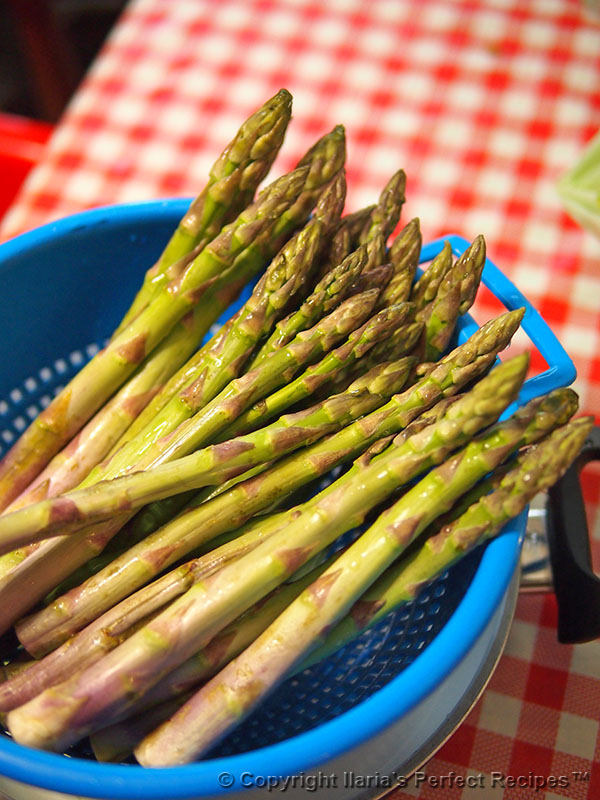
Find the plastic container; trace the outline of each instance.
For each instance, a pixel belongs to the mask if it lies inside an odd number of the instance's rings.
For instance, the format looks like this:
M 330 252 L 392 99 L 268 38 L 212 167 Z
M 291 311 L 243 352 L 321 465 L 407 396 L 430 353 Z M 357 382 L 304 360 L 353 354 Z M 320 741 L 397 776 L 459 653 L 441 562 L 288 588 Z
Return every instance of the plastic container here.
M 7 114 L 0 114 L 0 171 L 2 175 L 2 185 L 0 189 L 0 218 L 11 204 L 27 175 L 40 158 L 44 151 L 46 143 L 52 133 L 53 127 L 49 124 Z
M 426 743 L 439 738 L 452 708 L 456 708 L 502 637 L 510 611 L 521 539 L 526 519 L 524 512 L 484 549 L 476 551 L 426 589 L 414 603 L 402 609 L 322 663 L 285 682 L 261 708 L 202 761 L 183 767 L 147 770 L 133 764 L 107 765 L 91 761 L 84 744 L 66 756 L 31 750 L 0 735 L 0 777 L 74 796 L 141 799 L 241 797 L 250 799 L 270 792 L 262 778 L 337 770 L 388 769 L 391 763 L 404 770 L 428 753 Z M 49 400 L 55 387 L 64 383 L 103 342 L 121 318 L 148 265 L 154 260 L 190 201 L 177 199 L 103 208 L 78 214 L 19 237 L 0 246 L 0 268 L 4 314 L 0 320 L 3 347 L 0 353 L 0 446 L 6 450 L 36 410 Z M 509 309 L 526 306 L 523 327 L 550 367 L 524 385 L 519 402 L 571 382 L 575 375 L 573 364 L 542 318 L 497 267 L 487 262 L 482 281 Z M 325 787 L 314 791 L 299 787 L 287 791 L 286 796 L 365 797 L 365 788 L 343 786 L 341 795 Z M 0 786 L 10 797 L 52 797 L 46 791 L 30 793 L 22 786 L 0 782 Z M 460 321 L 457 340 L 464 341 L 477 327 L 467 316 Z M 442 247 L 441 239 L 423 248 L 422 261 L 430 260 Z M 457 255 L 469 244 L 458 236 L 449 237 Z

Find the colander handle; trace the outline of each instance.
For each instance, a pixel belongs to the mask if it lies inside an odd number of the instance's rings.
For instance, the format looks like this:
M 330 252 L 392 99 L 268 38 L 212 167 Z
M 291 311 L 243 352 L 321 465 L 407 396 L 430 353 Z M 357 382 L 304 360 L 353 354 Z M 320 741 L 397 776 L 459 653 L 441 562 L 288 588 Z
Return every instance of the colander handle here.
M 600 427 L 595 425 L 586 441 L 579 456 L 560 481 L 548 491 L 547 533 L 549 542 L 554 588 L 558 605 L 558 640 L 562 643 L 570 644 L 590 641 L 600 637 L 600 579 L 593 570 L 587 521 L 580 481 L 580 472 L 588 462 L 600 460 Z
M 519 404 L 523 404 L 536 397 L 555 389 L 572 383 L 576 376 L 576 370 L 572 361 L 549 326 L 527 299 L 491 260 L 486 259 L 481 282 L 510 310 L 522 307 L 526 309 L 521 326 L 549 366 L 547 370 L 528 379 L 524 384 L 519 395 Z M 421 261 L 428 261 L 440 252 L 445 240 L 450 243 L 454 255 L 461 256 L 471 243 L 459 235 L 451 234 L 431 242 L 424 247 L 421 254 Z M 512 413 L 512 409 L 508 409 L 506 413 Z

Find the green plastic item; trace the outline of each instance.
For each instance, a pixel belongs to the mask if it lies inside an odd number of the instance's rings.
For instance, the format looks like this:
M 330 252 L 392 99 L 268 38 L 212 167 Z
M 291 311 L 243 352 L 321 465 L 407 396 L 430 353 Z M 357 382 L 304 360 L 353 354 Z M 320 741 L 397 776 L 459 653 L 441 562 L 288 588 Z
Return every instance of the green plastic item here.
M 557 187 L 559 195 L 566 210 L 577 222 L 600 239 L 600 130 L 587 146 L 578 162 L 560 180 Z

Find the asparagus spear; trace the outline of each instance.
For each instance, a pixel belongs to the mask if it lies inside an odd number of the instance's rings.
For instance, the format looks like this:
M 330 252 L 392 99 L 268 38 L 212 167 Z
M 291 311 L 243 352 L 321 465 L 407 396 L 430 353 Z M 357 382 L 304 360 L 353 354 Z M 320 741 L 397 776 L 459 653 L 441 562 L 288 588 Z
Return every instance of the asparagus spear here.
M 330 382 L 340 371 L 364 356 L 377 343 L 385 340 L 406 318 L 414 308 L 409 304 L 401 304 L 379 312 L 357 329 L 350 334 L 346 342 L 328 353 L 317 364 L 310 366 L 294 380 L 254 405 L 240 416 L 221 436 L 230 438 L 255 429 L 301 400 L 311 395 L 323 385 L 328 386 Z
M 399 326 L 388 339 L 377 343 L 360 359 L 350 364 L 348 368 L 340 370 L 332 379 L 330 384 L 326 388 L 329 393 L 344 391 L 350 384 L 354 380 L 378 364 L 388 359 L 398 359 L 412 352 L 420 337 L 423 329 L 423 323 L 412 322 Z M 412 308 L 412 304 L 407 304 Z
M 449 344 L 458 317 L 471 307 L 478 289 L 486 257 L 486 248 L 483 236 L 478 236 L 451 268 L 446 271 L 434 297 L 429 303 L 418 311 L 416 319 L 425 322 L 425 361 L 436 361 Z
M 266 444 L 269 438 L 278 448 L 269 455 L 275 457 L 301 445 L 305 439 L 312 442 L 321 435 L 337 429 L 342 425 L 384 403 L 386 398 L 400 389 L 410 370 L 410 363 L 406 359 L 401 362 L 382 365 L 374 369 L 360 381 L 356 382 L 347 393 L 331 398 L 309 410 L 281 419 L 259 434 L 244 438 L 243 447 L 249 446 L 254 439 L 257 444 L 263 439 Z M 3 613 L 3 624 L 7 625 L 30 607 L 35 597 L 41 597 L 56 581 L 56 571 L 62 571 L 67 560 L 77 556 L 78 562 L 85 562 L 86 547 L 78 548 L 80 536 L 76 537 L 71 548 L 65 551 L 63 544 L 69 542 L 68 523 L 64 521 L 59 530 L 60 535 L 57 558 L 49 562 L 35 575 L 25 573 L 29 586 L 27 594 L 17 593 L 18 581 L 7 582 L 8 590 L 13 592 L 10 604 Z M 226 443 L 209 451 L 204 452 L 208 460 L 218 460 L 214 468 L 220 472 L 224 468 L 233 475 L 240 470 L 233 463 L 248 459 L 253 450 L 242 450 L 238 443 L 239 454 L 228 453 L 232 443 Z M 113 493 L 124 480 L 127 485 L 127 502 L 132 505 L 132 482 L 139 486 L 152 477 L 152 473 L 137 473 L 128 479 L 119 479 L 108 484 Z M 87 549 L 92 551 L 95 546 L 100 550 L 106 545 L 103 530 L 100 526 L 97 533 L 88 538 Z M 195 535 L 198 543 L 213 536 L 213 529 L 210 525 L 203 530 L 198 529 Z M 169 546 L 163 550 L 162 561 L 158 561 L 152 557 L 155 565 L 167 566 L 173 561 L 168 554 Z M 54 609 L 64 607 L 64 598 L 52 604 L 47 613 L 51 617 Z M 176 490 L 183 488 L 187 485 L 181 482 L 183 472 L 177 477 L 172 477 L 171 482 L 176 482 Z M 183 466 L 194 471 L 193 459 L 203 458 L 200 454 L 196 454 Z M 98 500 L 96 493 L 103 488 L 102 484 L 91 489 L 92 499 Z M 235 481 L 228 481 L 218 491 L 225 492 L 229 486 L 235 486 Z M 265 507 L 270 503 L 257 497 L 257 508 Z M 185 539 L 180 542 L 184 545 L 183 556 L 193 548 L 187 547 Z M 225 454 L 234 456 L 229 461 L 223 460 L 222 449 Z M 109 563 L 101 572 L 110 572 L 113 565 Z M 193 484 L 198 485 L 204 480 L 192 477 Z M 162 488 L 160 494 L 164 494 L 167 490 Z M 253 512 L 243 517 L 242 522 Z M 59 572 L 59 581 L 64 576 Z M 29 629 L 29 625 L 25 621 L 24 626 Z M 22 513 L 31 511 L 25 508 Z M 36 627 L 35 620 L 31 627 Z
M 396 354 L 400 355 L 411 350 L 421 326 L 417 323 L 399 327 L 397 332 L 403 334 L 402 345 L 394 345 L 396 331 L 389 340 L 389 348 L 384 340 L 381 344 L 386 346 L 372 359 L 371 352 L 379 345 L 374 345 L 366 355 L 351 351 L 349 355 L 350 367 L 355 364 L 362 368 L 355 373 L 341 366 L 336 372 L 328 373 L 324 371 L 330 360 L 328 355 L 318 364 L 309 368 L 294 381 L 253 406 L 224 431 L 216 440 L 224 441 L 256 429 L 274 416 L 315 391 L 318 384 L 325 380 L 322 392 L 316 392 L 324 399 L 334 394 L 346 391 L 361 391 L 363 386 L 370 383 L 379 370 L 396 371 L 412 369 L 413 359 L 395 359 Z M 198 493 L 191 491 L 154 503 L 141 510 L 122 532 L 124 540 L 131 546 L 164 525 L 186 506 L 196 506 L 215 495 L 211 490 Z M 92 571 L 87 571 L 85 578 L 113 560 L 108 553 L 105 561 Z M 368 333 L 365 329 L 360 340 L 364 348 L 369 346 Z M 349 342 L 330 354 L 335 358 L 335 354 L 348 349 Z M 228 489 L 231 481 L 220 485 L 219 493 Z M 384 334 L 384 326 L 378 326 L 376 336 Z M 386 355 L 396 361 L 383 361 Z M 357 362 L 353 362 L 354 355 L 361 355 Z M 353 341 L 357 338 L 353 332 L 349 338 Z M 354 350 L 358 349 L 358 342 L 354 342 Z M 74 581 L 72 587 L 80 582 Z
M 304 167 L 284 176 L 259 195 L 258 201 L 227 227 L 193 260 L 179 279 L 165 287 L 149 306 L 120 334 L 116 337 L 79 372 L 32 423 L 0 463 L 0 509 L 4 508 L 35 478 L 48 462 L 79 430 L 191 308 L 196 304 L 208 289 L 216 274 L 240 259 L 249 259 L 258 270 L 268 259 L 265 249 L 270 242 L 265 241 L 262 248 L 256 246 L 259 235 L 270 230 L 275 220 L 279 220 L 301 192 L 310 167 Z
M 209 645 L 167 675 L 151 690 L 140 698 L 129 711 L 133 713 L 145 712 L 153 704 L 179 694 L 213 674 L 259 634 L 256 625 L 260 617 L 265 623 L 259 622 L 261 630 L 275 617 L 267 607 L 270 603 L 270 599 L 260 602 L 214 638 Z M 291 522 L 297 514 L 297 510 L 292 508 L 288 511 L 266 517 L 255 517 L 253 521 L 232 535 L 217 538 L 226 541 L 199 561 L 208 563 L 203 568 L 203 577 L 214 572 L 210 560 L 216 561 L 219 567 L 236 557 L 251 551 L 262 541 Z M 60 678 L 53 676 L 31 688 L 31 682 L 16 679 L 9 685 L 0 688 L 0 710 L 7 711 L 25 702 L 47 686 L 54 685 Z M 436 421 L 456 398 L 449 398 L 438 403 L 432 410 L 424 412 L 401 433 L 404 438 L 414 434 Z M 297 587 L 310 579 L 309 573 L 315 574 L 325 569 L 331 559 L 321 560 L 309 570 L 309 562 L 294 575 L 292 586 Z M 362 469 L 389 444 L 393 436 L 377 441 L 358 461 L 353 470 Z M 103 619 L 110 620 L 118 608 L 130 602 L 131 597 L 99 619 L 71 640 L 72 646 L 67 652 L 70 657 L 75 645 L 83 634 L 95 630 Z M 65 649 L 66 644 L 37 663 L 40 670 L 44 663 L 56 661 L 55 654 Z M 141 598 L 160 582 L 165 582 L 163 578 L 136 594 Z M 287 584 L 283 584 L 273 593 L 286 592 Z M 145 728 L 144 732 L 150 732 L 162 719 Z M 71 659 L 72 664 L 70 673 L 75 672 L 75 661 Z M 218 652 L 218 662 L 209 655 Z M 320 493 L 320 497 L 325 496 L 329 490 L 325 489 Z M 220 642 L 228 642 L 225 650 Z M 181 698 L 173 711 L 183 702 Z M 126 723 L 123 730 L 128 730 L 130 726 Z M 136 744 L 140 737 L 131 744 Z
M 486 247 L 483 235 L 478 235 L 474 241 L 460 257 L 453 268 L 453 272 L 458 272 L 461 277 L 461 299 L 459 313 L 461 315 L 467 312 L 474 302 L 480 283 L 482 274 L 486 259 Z
M 348 233 L 350 245 L 352 249 L 356 249 L 361 244 L 360 237 L 361 233 L 370 219 L 377 205 L 374 204 L 345 215 L 341 219 L 336 233 L 344 230 Z
M 267 462 L 314 442 L 381 404 L 382 399 L 401 388 L 409 372 L 411 364 L 407 362 L 393 369 L 376 369 L 377 375 L 369 374 L 360 387 L 356 386 L 344 393 L 333 396 L 308 409 L 284 416 L 270 425 L 252 433 L 210 446 L 167 464 L 107 481 L 34 504 L 13 513 L 0 517 L 0 552 L 8 552 L 18 546 L 54 536 L 72 533 L 93 522 L 111 518 L 115 514 L 124 510 L 128 511 L 179 492 L 227 480 L 257 464 Z M 372 394 L 371 387 L 380 390 Z
M 459 315 L 461 292 L 460 282 L 453 281 L 452 269 L 444 278 L 436 296 L 432 302 L 417 314 L 417 320 L 424 322 L 424 349 L 421 361 L 428 362 L 433 362 L 437 361 L 448 345 L 453 334 Z
M 64 680 L 89 665 L 98 661 L 132 634 L 142 624 L 150 619 L 189 589 L 196 581 L 206 579 L 234 560 L 250 552 L 283 526 L 290 515 L 281 513 L 262 518 L 216 539 L 210 551 L 182 564 L 126 598 L 103 614 L 70 639 L 40 660 L 34 662 L 26 680 L 23 675 L 12 677 L 0 686 L 0 708 L 3 713 L 21 705 L 42 691 Z M 200 654 L 195 654 L 190 664 L 183 665 L 178 675 L 173 674 L 171 683 L 167 682 L 159 691 L 166 696 L 172 693 L 174 684 L 179 686 L 183 675 L 190 684 L 202 660 Z M 140 703 L 140 708 L 148 706 Z
M 128 311 L 116 331 L 117 335 L 126 328 L 168 282 L 172 276 L 168 269 L 195 249 L 199 252 L 220 230 L 223 224 L 229 222 L 250 203 L 256 189 L 269 170 L 281 146 L 291 116 L 292 96 L 283 88 L 244 122 L 233 139 L 228 145 L 211 168 L 207 184 L 188 209 L 155 265 L 148 270 L 141 287 Z
M 208 306 L 202 302 L 176 325 L 170 333 L 109 402 L 95 415 L 72 441 L 56 456 L 26 490 L 5 510 L 13 511 L 46 497 L 56 496 L 74 487 L 86 478 L 91 469 L 101 461 L 177 367 L 187 359 L 198 345 L 215 319 L 223 309 L 215 295 Z M 234 299 L 232 292 L 227 291 L 227 306 Z M 231 288 L 235 291 L 236 287 L 232 284 Z
M 393 269 L 391 265 L 382 263 L 377 266 L 363 272 L 354 283 L 350 290 L 350 294 L 358 293 L 365 291 L 371 288 L 378 288 L 382 293 L 391 280 L 393 273 Z
M 301 365 L 304 359 L 313 358 L 323 352 L 323 346 L 330 347 L 355 324 L 359 324 L 368 313 L 375 299 L 366 294 L 348 299 L 347 305 L 301 336 L 278 354 L 279 361 L 273 361 L 265 368 L 246 375 L 243 380 L 234 381 L 200 414 L 190 420 L 187 426 L 183 425 L 171 442 L 166 436 L 148 449 L 144 457 L 136 466 L 146 466 L 175 458 L 206 442 L 244 409 L 244 403 L 250 403 L 259 398 L 262 391 L 267 393 L 277 386 L 291 374 L 292 364 Z M 89 530 L 88 535 L 69 545 L 68 550 L 59 560 L 58 553 L 64 551 L 64 541 L 57 540 L 40 544 L 32 544 L 11 553 L 5 560 L 7 568 L 0 590 L 14 598 L 13 587 L 18 585 L 22 575 L 26 575 L 31 591 L 30 605 L 88 560 L 96 556 L 120 529 L 131 515 L 124 513 L 115 519 Z M 122 464 L 122 458 L 112 458 L 109 469 L 102 473 L 102 477 L 111 477 L 123 470 L 130 468 L 130 464 Z M 93 484 L 100 476 L 95 469 L 85 481 L 85 485 Z M 44 563 L 52 557 L 56 563 L 44 570 Z M 21 598 L 14 608 L 26 609 Z M 35 562 L 23 564 L 35 554 Z M 356 318 L 352 317 L 352 310 L 356 310 Z M 276 373 L 281 366 L 282 373 Z
M 323 643 L 314 650 L 300 668 L 305 668 L 325 658 L 400 606 L 413 600 L 422 588 L 483 542 L 497 534 L 510 519 L 518 515 L 538 492 L 545 491 L 559 479 L 577 455 L 593 422 L 588 418 L 577 418 L 553 432 L 539 443 L 522 453 L 514 464 L 502 472 L 490 494 L 485 493 L 472 503 L 466 505 L 462 513 L 448 524 L 434 524 L 432 534 L 410 555 L 388 569 L 352 607 L 347 615 L 327 634 Z
M 239 374 L 258 340 L 270 331 L 277 317 L 290 298 L 296 294 L 312 267 L 313 260 L 318 251 L 323 231 L 322 223 L 316 218 L 291 239 L 272 262 L 243 307 L 184 368 L 189 378 L 184 386 L 145 427 L 114 454 L 108 465 L 103 465 L 91 475 L 88 485 L 106 475 L 114 476 L 136 465 L 145 452 L 218 394 L 222 388 Z
M 492 494 L 465 505 L 464 513 L 455 518 L 451 524 L 440 527 L 438 521 L 432 526 L 436 532 L 408 557 L 392 565 L 360 598 L 338 624 L 326 634 L 324 639 L 294 671 L 299 672 L 323 660 L 400 606 L 412 601 L 423 588 L 478 545 L 498 532 L 509 519 L 519 514 L 536 493 L 545 490 L 559 479 L 578 452 L 591 424 L 589 420 L 574 420 L 525 452 L 507 475 L 504 468 Z M 213 675 L 254 640 L 265 628 L 251 625 L 252 611 L 245 614 L 215 637 L 208 646 L 165 677 L 136 703 L 131 710 L 136 716 L 99 731 L 90 738 L 98 760 L 115 761 L 127 757 L 141 740 L 159 725 L 171 718 L 180 707 L 191 698 L 193 688 Z M 304 587 L 313 580 L 311 572 L 291 585 Z M 210 656 L 216 643 L 218 655 L 215 659 Z M 327 562 L 315 570 L 320 574 L 327 566 Z
M 119 532 L 117 546 L 113 547 L 114 541 L 101 556 L 83 566 L 50 595 L 48 602 L 77 586 L 90 576 L 95 574 L 132 546 L 171 521 L 185 508 L 186 513 L 206 502 L 228 491 L 238 484 L 264 472 L 272 466 L 274 462 L 264 462 L 216 486 L 208 486 L 198 491 L 184 492 L 161 501 L 148 504 Z M 405 363 L 386 362 L 374 365 L 370 376 L 361 376 L 366 381 L 369 377 L 374 376 L 373 388 L 377 385 L 377 376 L 385 371 L 398 372 L 398 381 L 402 378 L 401 372 L 406 368 Z M 352 389 L 362 391 L 363 386 L 358 379 Z M 351 387 L 342 387 L 339 393 Z
M 346 158 L 346 152 L 345 131 L 343 125 L 336 125 L 331 131 L 322 137 L 312 146 L 298 163 L 297 168 L 309 167 L 309 172 L 303 190 L 291 208 L 287 216 L 282 216 L 273 228 L 273 241 L 274 253 L 280 248 L 287 238 L 291 226 L 296 226 L 298 221 L 304 222 L 314 207 L 325 185 L 336 177 L 343 168 Z
M 118 761 L 130 755 L 137 744 L 150 732 L 174 713 L 190 695 L 190 690 L 216 673 L 261 634 L 294 599 L 323 572 L 332 559 L 326 561 L 294 582 L 282 585 L 215 636 L 208 645 L 168 675 L 136 703 L 133 710 L 134 715 L 121 722 L 97 732 L 91 739 L 92 748 L 99 761 Z
M 319 272 L 320 278 L 340 263 L 359 246 L 359 239 L 360 233 L 376 205 L 371 205 L 356 212 L 343 216 L 333 237 L 325 255 Z
M 520 425 L 517 420 L 508 420 L 482 435 L 445 463 L 437 467 L 407 492 L 390 508 L 278 617 L 276 621 L 237 658 L 209 682 L 168 722 L 136 748 L 136 756 L 142 765 L 151 766 L 185 763 L 202 754 L 247 715 L 323 637 L 323 633 L 346 613 L 352 604 L 415 538 L 430 523 L 456 499 L 516 447 L 513 440 L 532 437 L 534 441 L 541 438 L 534 410 L 529 426 Z
M 279 258 L 275 260 L 240 313 L 226 327 L 222 338 L 217 337 L 203 352 L 206 369 L 210 369 L 211 360 L 219 358 L 222 362 L 239 363 L 253 346 L 261 332 L 270 325 L 274 315 L 297 289 L 306 271 L 310 268 L 322 234 L 320 219 L 326 220 L 331 213 L 335 217 L 339 212 L 339 185 L 329 193 L 329 201 L 323 203 L 319 217 L 282 250 Z M 102 478 L 113 477 L 131 469 L 148 449 L 159 447 L 158 435 L 164 436 L 192 413 L 196 404 L 202 404 L 203 399 L 219 386 L 214 384 L 217 378 L 208 379 L 204 372 L 177 398 L 168 405 L 149 430 L 140 434 L 105 463 L 101 464 L 90 472 L 82 484 L 86 486 L 92 485 Z M 2 561 L 6 571 L 32 553 L 32 546 L 26 550 L 20 549 Z M 213 369 L 209 373 L 226 382 L 227 369 Z M 106 532 L 107 542 L 122 525 L 116 522 Z
M 300 333 L 293 342 L 272 355 L 262 366 L 233 381 L 205 408 L 177 429 L 176 435 L 158 441 L 137 466 L 153 466 L 173 460 L 187 454 L 211 440 L 251 404 L 289 379 L 302 365 L 331 348 L 345 335 L 368 316 L 377 298 L 377 291 L 350 298 L 311 329 Z M 72 572 L 101 551 L 131 516 L 133 512 L 125 510 L 115 518 L 90 527 L 70 543 L 71 536 L 57 537 L 52 540 L 28 545 L 29 554 L 6 574 L 0 586 L 0 592 L 11 598 L 11 603 L 0 609 L 0 626 L 10 624 Z M 28 597 L 14 593 L 22 578 L 28 581 Z M 36 560 L 28 564 L 33 555 Z M 24 548 L 12 552 L 23 552 Z
M 305 504 L 297 518 L 281 531 L 275 533 L 248 555 L 225 567 L 208 580 L 198 582 L 160 614 L 100 661 L 63 683 L 49 689 L 7 715 L 9 728 L 17 741 L 38 747 L 61 748 L 98 727 L 108 724 L 132 703 L 132 694 L 145 692 L 165 674 L 188 658 L 233 619 L 270 591 L 343 532 L 361 523 L 367 512 L 387 497 L 395 489 L 432 465 L 440 462 L 454 449 L 496 418 L 516 395 L 525 375 L 528 358 L 520 356 L 497 367 L 468 393 L 451 406 L 441 420 L 381 454 L 358 475 L 342 476 L 321 498 Z M 505 456 L 522 441 L 539 405 L 510 426 L 503 424 L 506 434 L 496 433 L 494 453 Z M 541 414 L 542 421 L 548 422 L 552 414 Z M 486 449 L 486 461 L 494 459 Z
M 307 164 L 277 181 L 261 193 L 256 203 L 244 211 L 235 222 L 226 227 L 186 268 L 183 273 L 160 292 L 151 305 L 138 316 L 131 325 L 85 368 L 29 429 L 0 465 L 0 502 L 10 502 L 97 408 L 135 367 L 137 362 L 158 343 L 189 307 L 214 286 L 216 280 L 215 273 L 220 271 L 219 286 L 228 279 L 234 260 L 237 273 L 242 267 L 248 276 L 255 272 L 278 250 L 294 227 L 302 224 L 317 198 L 320 188 L 339 171 L 346 156 L 343 129 L 336 129 L 332 134 L 319 140 L 303 161 Z M 4 487 L 8 481 L 7 500 L 2 501 Z M 67 402 L 71 417 L 60 410 Z M 36 449 L 44 452 L 35 460 L 32 455 Z M 73 400 L 74 396 L 82 401 L 83 410 Z M 95 376 L 105 381 L 99 386 Z
M 372 310 L 378 296 L 378 290 L 372 290 L 349 298 L 310 329 L 299 333 L 294 340 L 274 353 L 256 368 L 230 382 L 215 398 L 193 417 L 179 426 L 173 435 L 158 442 L 160 455 L 152 457 L 150 464 L 170 460 L 201 446 L 206 442 L 212 440 L 252 404 L 293 378 L 299 369 L 330 350 L 346 335 L 364 322 Z
M 17 624 L 18 636 L 29 651 L 37 655 L 45 653 L 169 565 L 205 541 L 242 524 L 253 515 L 368 448 L 376 440 L 399 431 L 441 398 L 451 396 L 482 373 L 492 364 L 497 353 L 506 347 L 518 327 L 523 314 L 523 309 L 506 313 L 485 324 L 464 343 L 442 359 L 426 376 L 401 394 L 395 396 L 383 407 L 328 438 L 279 462 L 268 470 L 240 483 L 212 500 L 188 511 L 120 556 L 111 564 L 37 613 Z M 0 629 L 23 613 L 22 576 L 0 587 L 0 619 L 4 615 Z M 44 561 L 43 570 L 33 576 L 37 583 L 45 576 L 52 587 L 65 577 L 47 577 L 52 570 L 58 571 L 67 552 L 71 553 L 74 545 L 67 536 L 70 546 L 51 561 Z M 95 554 L 91 546 L 81 559 L 86 560 Z M 9 617 L 7 609 L 17 609 Z
M 324 277 L 332 269 L 343 261 L 355 248 L 352 247 L 350 233 L 346 227 L 340 227 L 333 237 L 333 238 L 322 261 L 318 274 L 319 278 Z
M 269 338 L 261 347 L 250 363 L 249 370 L 254 369 L 262 363 L 264 359 L 290 342 L 299 332 L 307 329 L 325 314 L 330 312 L 342 301 L 357 277 L 363 270 L 367 260 L 367 248 L 360 248 L 322 278 L 308 298 L 303 302 L 299 309 L 293 312 L 276 324 L 275 329 Z
M 414 285 L 410 294 L 411 301 L 415 303 L 418 312 L 433 300 L 442 281 L 445 275 L 452 266 L 452 251 L 450 243 L 446 241 L 441 251 L 431 262 L 420 278 Z
M 380 231 L 374 231 L 373 235 L 365 243 L 367 254 L 367 260 L 363 269 L 364 273 L 382 265 L 386 259 L 386 254 L 385 239 Z
M 270 332 L 286 304 L 302 287 L 312 270 L 324 238 L 338 219 L 342 209 L 346 190 L 345 177 L 342 169 L 323 193 L 317 205 L 313 219 L 281 249 L 245 305 L 174 377 L 127 434 L 127 440 L 135 439 L 137 444 L 131 443 L 119 454 L 120 463 L 126 463 L 128 453 L 133 460 L 160 436 L 164 435 L 189 416 L 194 409 L 200 408 L 212 399 L 224 385 L 242 371 L 255 344 Z
M 383 307 L 408 300 L 419 259 L 422 242 L 419 219 L 414 217 L 395 238 L 389 252 L 389 259 L 394 270 L 392 278 L 379 300 L 379 306 Z
M 297 165 L 298 169 L 305 167 L 309 169 L 303 190 L 291 207 L 276 220 L 268 237 L 268 248 L 271 255 L 277 252 L 285 243 L 291 230 L 305 222 L 318 199 L 324 186 L 342 172 L 345 159 L 345 132 L 343 126 L 338 125 L 329 133 L 320 138 L 309 150 Z M 168 275 L 173 271 L 174 279 L 178 278 L 187 264 L 181 265 L 178 261 L 168 269 Z M 197 256 L 202 250 L 202 243 L 193 250 Z M 345 196 L 345 178 L 343 184 Z
M 132 425 L 117 445 L 120 447 L 147 430 L 151 423 L 165 414 L 170 415 L 163 410 L 171 400 L 177 404 L 176 398 L 192 384 L 196 384 L 200 375 L 204 377 L 201 401 L 206 402 L 214 396 L 215 384 L 221 374 L 220 370 L 216 370 L 211 373 L 211 380 L 207 380 L 206 376 L 214 350 L 222 366 L 225 347 L 229 352 L 229 358 L 241 369 L 244 363 L 238 357 L 241 353 L 239 345 L 237 356 L 235 347 L 236 343 L 234 320 L 230 320 L 213 338 L 209 343 L 175 374 L 159 394 Z M 312 244 L 308 251 L 303 253 L 301 248 L 297 248 L 294 263 L 290 265 L 298 270 L 297 281 L 299 285 L 313 267 L 313 261 L 324 239 L 338 218 L 343 206 L 346 188 L 344 171 L 340 170 L 327 189 L 323 191 L 316 207 L 313 220 L 307 223 L 301 235 Z M 286 260 L 293 257 L 293 249 L 298 243 L 296 238 L 277 256 L 280 271 Z M 323 169 L 318 180 L 313 172 L 312 180 L 315 185 L 324 183 L 331 170 Z M 265 319 L 265 323 L 270 325 L 276 318 L 270 315 Z M 248 329 L 248 318 L 241 318 L 240 322 Z M 288 269 L 290 276 L 294 270 Z M 322 165 L 322 158 L 317 162 Z M 245 284 L 249 276 L 245 276 Z
M 406 175 L 403 170 L 398 170 L 390 179 L 384 188 L 377 203 L 365 223 L 359 235 L 359 242 L 362 244 L 369 241 L 376 235 L 382 235 L 384 243 L 395 228 L 399 220 L 402 207 L 405 201 Z
M 376 240 L 377 257 L 373 256 L 373 264 L 384 264 L 385 241 L 397 223 L 404 200 L 405 174 L 401 169 L 390 180 L 384 189 L 377 205 L 370 206 L 343 217 L 329 247 L 321 269 L 321 276 L 341 262 L 358 246 Z M 370 269 L 369 265 L 364 269 Z
M 390 357 L 397 358 L 405 355 L 411 352 L 417 342 L 423 328 L 422 323 L 414 322 L 410 322 L 405 324 L 398 328 L 386 342 L 377 343 L 367 356 L 366 363 L 368 366 L 372 360 L 375 361 Z
M 76 672 L 97 661 L 135 631 L 137 626 L 150 618 L 191 587 L 195 581 L 206 578 L 231 561 L 249 552 L 282 526 L 284 514 L 274 514 L 225 535 L 212 542 L 212 550 L 181 565 L 124 599 L 43 658 L 34 662 L 26 679 L 21 675 L 0 685 L 0 710 L 4 712 L 21 705 L 43 690 L 64 680 Z

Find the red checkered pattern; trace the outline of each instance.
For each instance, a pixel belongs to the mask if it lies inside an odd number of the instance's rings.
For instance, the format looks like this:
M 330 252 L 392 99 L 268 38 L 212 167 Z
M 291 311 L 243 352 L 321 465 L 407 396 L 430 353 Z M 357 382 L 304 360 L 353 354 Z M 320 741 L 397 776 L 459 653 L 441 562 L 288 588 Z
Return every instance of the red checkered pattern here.
M 388 176 L 401 165 L 410 177 L 405 219 L 418 214 L 426 239 L 453 231 L 470 238 L 483 231 L 490 254 L 541 311 L 575 360 L 583 410 L 594 413 L 600 408 L 600 243 L 564 215 L 555 186 L 600 126 L 600 18 L 579 0 L 230 0 L 136 0 L 130 4 L 56 130 L 45 159 L 31 175 L 2 228 L 5 237 L 92 205 L 196 193 L 213 159 L 245 116 L 283 85 L 294 93 L 294 119 L 274 174 L 289 169 L 315 138 L 340 121 L 346 125 L 348 141 L 349 210 L 373 201 Z M 437 788 L 426 782 L 397 791 L 392 797 L 451 798 L 600 798 L 600 648 L 598 643 L 572 647 L 556 645 L 554 599 L 522 596 L 506 651 L 486 692 L 463 725 L 426 768 L 428 776 L 484 774 L 487 788 Z M 493 786 L 488 781 L 493 770 L 510 775 L 568 776 L 569 785 L 543 789 Z M 587 469 L 585 485 L 593 506 L 600 498 L 600 475 Z M 484 293 L 475 312 L 478 319 L 489 316 L 495 305 Z M 596 526 L 595 556 L 600 563 L 600 533 Z

